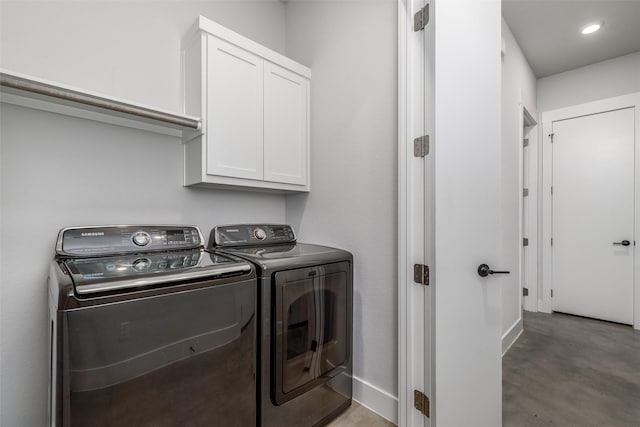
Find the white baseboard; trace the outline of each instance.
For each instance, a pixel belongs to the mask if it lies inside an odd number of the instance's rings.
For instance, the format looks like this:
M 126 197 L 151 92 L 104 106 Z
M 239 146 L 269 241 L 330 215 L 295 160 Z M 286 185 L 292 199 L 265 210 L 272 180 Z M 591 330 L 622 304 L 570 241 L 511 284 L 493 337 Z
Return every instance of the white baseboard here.
M 502 337 L 502 355 L 504 355 L 523 332 L 523 320 L 521 316 Z
M 362 405 L 386 419 L 396 424 L 398 421 L 398 398 L 363 380 L 354 376 L 353 379 L 353 399 Z

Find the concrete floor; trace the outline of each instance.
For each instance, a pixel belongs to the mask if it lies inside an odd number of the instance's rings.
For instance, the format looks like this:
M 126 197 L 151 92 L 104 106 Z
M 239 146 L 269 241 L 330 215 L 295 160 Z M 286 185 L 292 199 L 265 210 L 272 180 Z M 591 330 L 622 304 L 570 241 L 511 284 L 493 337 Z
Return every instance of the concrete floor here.
M 550 314 L 524 312 L 525 331 L 503 358 L 503 427 L 531 427 L 546 426 L 569 427 L 640 427 L 640 333 L 627 326 L 556 313 Z M 354 401 L 348 410 L 328 425 L 328 427 L 390 427 L 395 425 Z
M 394 424 L 366 408 L 353 400 L 352 406 L 337 418 L 327 425 L 327 427 L 391 427 L 396 425 Z
M 557 426 L 604 427 L 640 427 L 640 333 L 627 326 L 561 314 L 524 313 L 524 332 L 503 358 L 503 427 Z

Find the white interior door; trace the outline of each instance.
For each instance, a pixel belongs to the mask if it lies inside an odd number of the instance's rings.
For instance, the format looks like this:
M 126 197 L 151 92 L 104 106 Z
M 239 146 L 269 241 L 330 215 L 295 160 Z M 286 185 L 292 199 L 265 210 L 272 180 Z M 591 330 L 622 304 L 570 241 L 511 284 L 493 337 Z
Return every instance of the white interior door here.
M 513 268 L 501 264 L 500 214 L 501 132 L 500 92 L 501 88 L 501 4 L 499 0 L 402 0 L 399 4 L 401 65 L 400 69 L 399 240 L 399 426 L 456 426 L 493 427 L 502 425 L 501 349 L 502 275 L 478 275 L 478 265 L 485 263 L 497 270 Z M 428 263 L 431 269 L 429 287 L 414 284 L 412 271 L 415 263 Z M 429 154 L 423 159 L 415 159 L 413 139 L 426 134 L 430 137 Z M 426 417 L 414 408 L 414 391 L 423 391 L 430 399 L 430 417 Z M 414 13 L 428 5 L 429 19 L 426 30 L 414 31 Z
M 456 426 L 493 427 L 502 425 L 501 346 L 502 275 L 481 276 L 477 273 L 479 264 L 485 263 L 495 270 L 513 270 L 516 266 L 501 265 L 500 211 L 501 141 L 501 112 L 500 108 L 501 68 L 500 54 L 501 38 L 501 1 L 447 0 L 435 2 L 434 34 L 435 44 L 435 129 L 433 154 L 435 161 L 435 279 L 433 285 L 435 296 L 435 426 Z
M 552 261 L 553 310 L 628 324 L 633 324 L 634 201 L 634 108 L 627 108 L 553 122 L 553 173 L 552 228 L 553 232 Z

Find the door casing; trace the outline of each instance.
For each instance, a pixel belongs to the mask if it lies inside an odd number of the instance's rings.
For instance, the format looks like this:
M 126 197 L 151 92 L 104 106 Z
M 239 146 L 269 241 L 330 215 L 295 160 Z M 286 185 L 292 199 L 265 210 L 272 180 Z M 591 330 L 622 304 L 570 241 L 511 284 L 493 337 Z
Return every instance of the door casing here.
M 426 0 L 398 0 L 399 78 L 398 97 L 398 415 L 397 420 L 399 426 L 431 427 L 431 419 L 424 416 L 414 408 L 412 390 L 419 390 L 432 398 L 432 380 L 433 360 L 431 356 L 433 336 L 432 332 L 433 304 L 431 288 L 415 284 L 412 277 L 413 264 L 433 264 L 432 247 L 424 244 L 433 240 L 429 237 L 432 232 L 430 216 L 432 210 L 429 198 L 425 197 L 425 186 L 429 185 L 425 178 L 433 173 L 432 156 L 419 159 L 414 157 L 412 141 L 416 136 L 429 134 L 433 117 L 427 101 L 433 91 L 433 79 L 428 78 L 433 72 L 433 59 L 428 53 L 433 51 L 432 25 L 428 24 L 422 32 L 413 32 L 413 15 L 427 4 Z
M 538 245 L 539 241 L 538 226 L 539 187 L 538 182 L 538 123 L 529 112 L 523 104 L 521 110 L 520 130 L 521 134 L 521 154 L 520 161 L 521 165 L 520 176 L 523 182 L 523 188 L 528 188 L 528 196 L 522 198 L 520 209 L 520 231 L 519 239 L 528 238 L 528 247 L 520 246 L 521 271 L 520 280 L 520 288 L 528 288 L 528 296 L 522 296 L 522 305 L 524 310 L 536 312 L 539 291 L 538 270 Z M 528 146 L 524 147 L 524 138 L 528 139 Z

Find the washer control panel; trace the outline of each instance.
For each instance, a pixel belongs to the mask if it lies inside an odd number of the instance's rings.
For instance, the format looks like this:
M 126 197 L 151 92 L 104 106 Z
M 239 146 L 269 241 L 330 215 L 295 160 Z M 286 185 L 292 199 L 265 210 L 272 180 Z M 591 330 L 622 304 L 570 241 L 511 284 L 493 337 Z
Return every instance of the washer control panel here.
M 253 237 L 257 238 L 256 239 L 261 241 L 266 239 L 267 237 L 267 235 L 263 228 L 255 228 L 253 232 Z
M 131 238 L 133 243 L 138 246 L 148 246 L 151 241 L 151 237 L 149 233 L 148 232 L 139 230 L 139 231 L 134 232 Z
M 60 231 L 56 246 L 56 251 L 59 255 L 78 256 L 93 256 L 111 254 L 158 251 L 198 248 L 203 247 L 203 240 L 200 230 L 193 226 L 128 226 L 87 227 L 67 228 Z M 139 270 L 144 270 L 144 263 L 140 263 Z
M 296 239 L 295 233 L 292 227 L 288 225 L 250 224 L 241 224 L 239 225 L 216 226 L 211 232 L 209 243 L 209 248 L 216 247 L 258 246 L 279 244 L 284 243 L 294 243 Z

